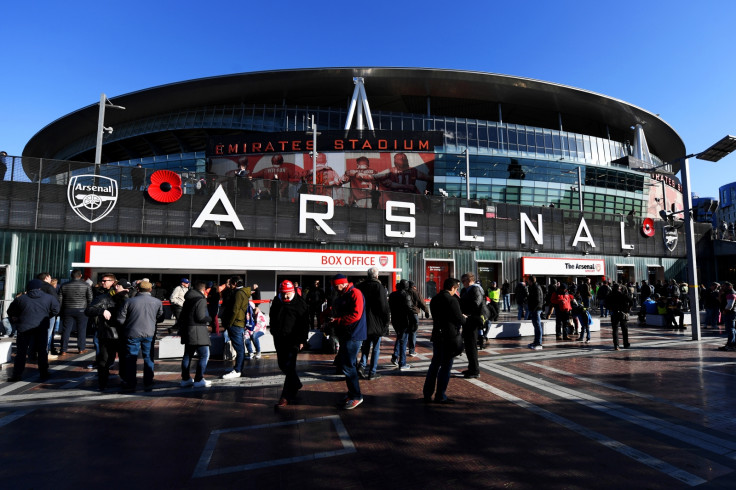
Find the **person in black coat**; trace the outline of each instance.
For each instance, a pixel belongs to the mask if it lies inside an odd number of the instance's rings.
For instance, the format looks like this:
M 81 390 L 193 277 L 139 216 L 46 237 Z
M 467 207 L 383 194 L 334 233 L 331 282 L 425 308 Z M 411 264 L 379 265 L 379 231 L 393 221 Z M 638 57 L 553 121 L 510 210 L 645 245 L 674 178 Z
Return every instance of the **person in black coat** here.
M 428 369 L 423 389 L 424 402 L 430 402 L 434 393 L 434 401 L 438 403 L 453 403 L 453 400 L 446 396 L 446 390 L 449 383 L 454 357 L 453 346 L 448 345 L 450 339 L 454 339 L 461 328 L 465 323 L 465 315 L 462 314 L 460 304 L 456 296 L 460 281 L 454 278 L 447 278 L 443 284 L 443 290 L 431 299 L 430 306 L 431 313 L 433 320 L 433 328 L 431 338 L 433 345 L 433 353 L 432 360 Z
M 209 357 L 210 337 L 208 327 L 212 320 L 208 313 L 207 300 L 204 293 L 206 285 L 203 281 L 196 281 L 193 287 L 185 295 L 185 299 L 178 325 L 182 343 L 185 349 L 181 364 L 182 372 L 181 386 L 210 387 L 212 383 L 204 378 Z M 199 359 L 194 381 L 190 376 L 190 363 L 195 351 L 198 355 Z
M 378 269 L 373 267 L 367 271 L 368 278 L 356 286 L 364 295 L 365 301 L 367 328 L 367 339 L 363 342 L 361 350 L 362 352 L 358 372 L 359 376 L 363 379 L 376 379 L 382 377 L 377 372 L 378 361 L 380 353 L 381 337 L 389 334 L 388 328 L 390 317 L 390 312 L 386 289 L 378 279 Z M 374 354 L 370 354 L 372 346 Z M 370 355 L 370 364 L 367 363 Z M 369 368 L 366 374 L 366 367 Z
M 270 323 L 269 328 L 274 340 L 279 368 L 286 375 L 280 399 L 274 408 L 282 408 L 293 402 L 302 385 L 296 371 L 298 353 L 307 342 L 309 332 L 308 307 L 302 296 L 296 294 L 292 281 L 284 280 L 279 286 L 279 293 L 272 301 L 270 311 Z
M 611 287 L 611 292 L 606 295 L 605 303 L 607 308 L 611 314 L 611 321 L 614 349 L 619 350 L 618 328 L 620 326 L 623 338 L 623 348 L 630 348 L 628 336 L 628 315 L 633 303 L 626 293 L 621 292 L 618 284 L 614 283 Z
M 408 369 L 406 362 L 406 346 L 408 339 L 409 330 L 413 322 L 414 315 L 412 310 L 413 304 L 411 297 L 408 292 L 408 281 L 402 280 L 396 284 L 396 290 L 389 295 L 388 300 L 391 317 L 391 321 L 397 336 L 392 357 L 390 362 L 401 369 Z
M 34 279 L 28 283 L 26 293 L 17 297 L 9 306 L 7 314 L 17 334 L 16 354 L 14 362 L 13 375 L 7 380 L 11 382 L 20 381 L 25 367 L 29 346 L 32 338 L 36 354 L 41 381 L 45 381 L 49 376 L 48 353 L 46 349 L 47 332 L 49 323 L 49 317 L 57 315 L 60 308 L 58 300 L 54 296 L 44 293 L 41 289 L 44 283 L 40 280 Z
M 86 308 L 85 313 L 96 326 L 99 346 L 96 361 L 98 373 L 98 386 L 101 391 L 105 390 L 108 384 L 110 367 L 114 362 L 117 354 L 119 361 L 119 371 L 123 372 L 124 349 L 121 342 L 123 327 L 117 321 L 117 315 L 123 303 L 131 296 L 130 291 L 133 287 L 128 281 L 120 280 L 115 283 L 106 294 L 98 296 L 91 305 Z
M 478 343 L 478 332 L 482 327 L 487 317 L 487 312 L 484 316 L 485 302 L 485 294 L 481 286 L 475 282 L 475 275 L 471 273 L 467 273 L 460 276 L 464 287 L 461 293 L 460 304 L 462 312 L 467 316 L 466 326 L 463 330 L 463 336 L 465 343 L 465 349 L 468 360 L 468 369 L 461 373 L 467 378 L 479 378 L 479 365 L 477 349 Z

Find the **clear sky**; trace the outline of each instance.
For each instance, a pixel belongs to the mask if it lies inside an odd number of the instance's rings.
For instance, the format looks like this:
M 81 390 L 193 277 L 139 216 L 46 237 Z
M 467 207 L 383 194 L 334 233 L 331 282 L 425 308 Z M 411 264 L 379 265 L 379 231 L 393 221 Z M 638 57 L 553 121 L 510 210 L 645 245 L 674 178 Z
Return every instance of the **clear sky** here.
M 102 91 L 114 102 L 115 96 L 167 83 L 233 73 L 286 68 L 353 66 L 422 67 L 472 70 L 532 78 L 572 86 L 624 100 L 659 115 L 681 135 L 689 153 L 703 150 L 727 134 L 736 134 L 736 27 L 736 2 L 732 0 L 592 1 L 397 1 L 375 0 L 367 2 L 281 0 L 273 2 L 164 0 L 45 1 L 7 1 L 0 8 L 0 149 L 19 156 L 28 140 L 44 126 L 69 113 L 98 101 Z M 736 153 L 717 163 L 691 160 L 692 190 L 701 196 L 717 196 L 718 186 L 736 180 Z

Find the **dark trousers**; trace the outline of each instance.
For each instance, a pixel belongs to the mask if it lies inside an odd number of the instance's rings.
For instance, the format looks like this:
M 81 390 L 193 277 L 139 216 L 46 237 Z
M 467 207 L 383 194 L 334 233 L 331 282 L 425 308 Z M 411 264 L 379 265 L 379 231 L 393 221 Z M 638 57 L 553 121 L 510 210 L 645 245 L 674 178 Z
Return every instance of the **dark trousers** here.
M 469 321 L 463 329 L 463 336 L 465 351 L 468 361 L 468 372 L 471 374 L 479 374 L 479 365 L 477 348 L 478 340 L 478 329 L 476 323 Z
M 570 312 L 561 309 L 556 307 L 555 310 L 555 316 L 556 320 L 555 327 L 556 335 L 558 338 L 561 334 L 565 339 L 569 338 L 567 333 L 566 326 L 570 318 Z
M 441 400 L 446 399 L 446 390 L 448 386 L 454 358 L 449 353 L 444 345 L 439 341 L 433 342 L 433 356 L 430 365 L 428 369 L 423 388 L 423 395 L 426 400 L 430 399 L 434 392 L 435 400 Z
M 302 386 L 296 370 L 297 362 L 297 358 L 299 351 L 299 345 L 294 345 L 293 342 L 274 337 L 274 341 L 279 369 L 284 373 L 285 377 L 284 385 L 282 390 L 281 397 L 290 401 L 296 397 L 298 391 Z
M 619 343 L 618 330 L 619 326 L 620 326 L 623 338 L 623 345 L 626 349 L 630 346 L 628 338 L 628 322 L 625 318 L 623 313 L 617 312 L 611 312 L 611 318 L 613 341 L 614 347 L 618 347 Z
M 107 387 L 109 378 L 109 369 L 114 363 L 116 355 L 119 357 L 119 372 L 124 373 L 123 364 L 124 355 L 121 352 L 121 342 L 117 339 L 113 339 L 105 338 L 103 339 L 98 339 L 99 343 L 99 349 L 97 354 L 96 363 L 98 374 L 98 386 L 102 391 Z
M 176 320 L 178 320 L 180 315 L 181 315 L 182 309 L 184 307 L 172 304 L 171 307 L 172 312 Z
M 37 358 L 39 372 L 42 377 L 48 376 L 48 353 L 46 349 L 47 330 L 46 326 L 31 329 L 24 332 L 17 332 L 16 354 L 14 362 L 14 366 L 13 377 L 20 378 L 25 368 L 30 343 L 33 342 L 34 353 Z
M 61 315 L 62 329 L 60 351 L 67 352 L 71 333 L 76 325 L 77 330 L 77 346 L 79 351 L 86 350 L 86 334 L 88 318 L 84 313 L 84 308 L 70 308 L 63 310 Z

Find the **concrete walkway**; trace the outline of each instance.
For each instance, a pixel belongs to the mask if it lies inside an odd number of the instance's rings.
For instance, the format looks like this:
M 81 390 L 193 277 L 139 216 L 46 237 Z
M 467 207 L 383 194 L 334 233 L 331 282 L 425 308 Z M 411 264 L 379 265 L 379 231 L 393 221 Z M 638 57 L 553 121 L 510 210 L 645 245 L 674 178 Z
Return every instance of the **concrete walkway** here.
M 0 371 L 0 484 L 4 488 L 251 488 L 255 489 L 406 488 L 586 488 L 734 488 L 736 464 L 736 353 L 718 351 L 724 333 L 705 330 L 702 342 L 690 341 L 690 332 L 635 327 L 630 330 L 632 348 L 614 352 L 607 321 L 589 344 L 547 338 L 542 352 L 527 349 L 530 338 L 492 340 L 481 354 L 481 379 L 462 379 L 465 357 L 458 357 L 447 394 L 457 401 L 454 405 L 425 405 L 420 397 L 424 376 L 431 357 L 430 322 L 422 320 L 418 356 L 409 359 L 414 369 L 400 372 L 389 363 L 394 338 L 384 339 L 379 380 L 361 382 L 365 402 L 354 411 L 336 410 L 335 404 L 345 391 L 345 381 L 335 373 L 330 354 L 301 353 L 298 368 L 304 385 L 298 404 L 274 410 L 283 381 L 274 354 L 246 362 L 245 376 L 231 381 L 218 378 L 229 369 L 229 363 L 211 360 L 207 377 L 214 382 L 210 389 L 180 388 L 179 360 L 156 362 L 156 385 L 151 392 L 120 393 L 117 377 L 103 394 L 96 390 L 96 372 L 87 369 L 93 353 L 53 362 L 50 381 L 39 384 L 35 365 L 29 364 L 24 382 L 6 383 L 8 370 Z

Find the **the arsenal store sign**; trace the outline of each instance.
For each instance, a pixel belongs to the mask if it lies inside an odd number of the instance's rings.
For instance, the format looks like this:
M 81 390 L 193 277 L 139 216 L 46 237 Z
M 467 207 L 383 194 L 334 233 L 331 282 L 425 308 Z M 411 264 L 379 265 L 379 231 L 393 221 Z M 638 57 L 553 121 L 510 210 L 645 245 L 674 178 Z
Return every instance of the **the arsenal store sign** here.
M 404 131 L 336 131 L 320 131 L 317 140 L 317 152 L 364 152 L 371 151 L 433 152 L 435 147 L 443 145 L 443 131 L 410 132 Z M 314 150 L 312 136 L 304 132 L 295 131 L 276 133 L 243 133 L 236 135 L 216 136 L 209 139 L 207 157 L 227 156 L 249 154 L 302 152 Z

